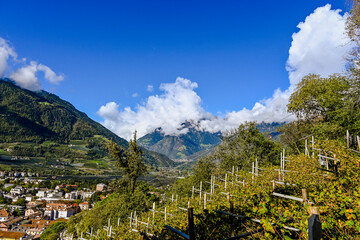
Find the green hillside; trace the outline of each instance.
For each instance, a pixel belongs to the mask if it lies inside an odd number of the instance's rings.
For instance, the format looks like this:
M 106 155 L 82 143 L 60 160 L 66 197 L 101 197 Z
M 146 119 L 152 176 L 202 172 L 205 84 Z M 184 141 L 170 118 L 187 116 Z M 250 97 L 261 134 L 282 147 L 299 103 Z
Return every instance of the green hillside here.
M 101 135 L 107 138 L 112 138 L 119 144 L 123 146 L 127 146 L 127 141 L 119 137 L 98 123 L 92 120 L 84 113 L 79 111 L 72 105 L 68 102 L 61 99 L 55 95 L 44 91 L 34 92 L 23 89 L 15 85 L 8 79 L 0 79 L 0 116 L 1 120 L 0 131 L 0 136 L 1 142 L 32 141 L 37 141 L 52 140 L 64 142 L 68 142 L 71 140 L 85 140 L 86 137 L 91 137 L 95 135 Z
M 17 87 L 10 79 L 0 79 L 0 155 L 10 155 L 27 157 L 48 160 L 60 159 L 69 163 L 76 164 L 76 168 L 102 169 L 104 172 L 114 170 L 106 149 L 107 142 L 112 139 L 118 144 L 123 147 L 128 147 L 128 142 L 88 117 L 85 113 L 78 111 L 73 105 L 53 94 L 44 91 L 34 92 Z M 173 162 L 165 156 L 160 154 L 149 151 L 145 151 L 144 160 L 148 165 L 159 166 L 174 166 Z M 7 165 L 9 163 L 1 161 L 2 164 Z

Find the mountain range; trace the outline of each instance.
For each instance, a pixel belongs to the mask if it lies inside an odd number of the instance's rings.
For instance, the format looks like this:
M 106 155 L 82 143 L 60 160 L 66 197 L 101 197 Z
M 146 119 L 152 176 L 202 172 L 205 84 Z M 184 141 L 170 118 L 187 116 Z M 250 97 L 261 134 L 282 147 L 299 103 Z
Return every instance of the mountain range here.
M 172 135 L 167 135 L 159 128 L 148 134 L 142 137 L 138 141 L 139 145 L 149 150 L 164 154 L 176 162 L 188 162 L 195 161 L 202 157 L 212 153 L 215 147 L 220 144 L 222 140 L 222 136 L 221 132 L 212 133 L 210 132 L 201 130 L 197 124 L 192 122 L 184 122 L 180 130 L 187 130 L 186 134 Z M 280 133 L 276 129 L 285 123 L 275 123 L 277 122 L 269 123 L 262 122 L 256 125 L 262 133 L 272 139 L 276 139 Z
M 67 161 L 84 161 L 90 159 L 104 159 L 108 158 L 106 148 L 106 144 L 110 139 L 114 140 L 117 144 L 123 147 L 128 147 L 127 141 L 91 119 L 84 113 L 78 110 L 70 103 L 53 94 L 43 91 L 34 92 L 18 87 L 11 79 L 0 79 L 0 155 L 12 154 L 29 156 L 30 157 L 44 157 L 48 159 L 59 158 L 63 158 Z M 150 165 L 166 167 L 174 166 L 174 162 L 164 155 L 144 149 L 144 161 Z
M 201 157 L 207 154 L 211 153 L 214 147 L 221 143 L 221 133 L 212 133 L 205 131 L 199 130 L 192 124 L 186 121 L 182 127 L 187 129 L 187 133 L 178 135 L 165 135 L 160 128 L 140 138 L 138 142 L 140 146 L 142 146 L 146 149 L 164 154 L 171 159 L 176 161 L 183 160 L 196 160 Z

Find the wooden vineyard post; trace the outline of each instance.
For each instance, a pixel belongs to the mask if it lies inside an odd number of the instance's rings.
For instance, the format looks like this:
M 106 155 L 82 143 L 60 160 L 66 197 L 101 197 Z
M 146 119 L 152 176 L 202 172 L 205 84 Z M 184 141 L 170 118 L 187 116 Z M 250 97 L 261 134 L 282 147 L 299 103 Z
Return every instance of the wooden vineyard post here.
M 200 183 L 200 187 L 199 191 L 200 189 L 199 198 L 199 205 L 201 206 L 202 192 L 202 180 Z
M 326 173 L 328 176 L 329 172 L 328 173 L 329 170 L 329 161 L 327 157 L 326 159 L 326 168 L 328 171 Z M 336 160 L 335 159 L 335 161 L 336 161 Z
M 231 233 L 231 237 L 234 237 L 235 236 L 234 225 L 234 216 L 232 215 L 231 214 L 230 219 Z M 230 213 L 234 213 L 234 206 L 232 201 L 230 201 Z
M 333 155 L 334 161 L 334 168 L 335 176 L 339 175 L 338 174 L 338 167 L 336 158 L 336 154 Z
M 306 189 L 302 189 L 302 196 L 304 204 L 306 203 L 307 199 L 307 194 Z
M 349 141 L 350 135 L 349 137 L 349 132 L 347 129 L 346 136 L 347 144 L 347 148 L 349 148 Z
M 281 181 L 281 169 L 279 169 L 278 176 L 279 181 Z
M 194 198 L 194 194 L 195 188 L 196 187 L 192 186 L 192 200 Z
M 153 216 L 153 222 L 152 220 L 153 224 L 152 222 L 153 226 L 155 223 L 155 202 L 153 202 L 153 214 L 152 218 Z
M 275 179 L 272 183 L 272 187 L 273 191 L 275 191 L 275 187 L 276 187 L 275 183 Z
M 234 185 L 234 174 L 232 174 L 231 183 L 233 187 Z
M 322 235 L 321 222 L 319 217 L 319 213 L 316 207 L 310 207 L 310 213 L 311 215 L 309 219 L 308 220 L 308 239 L 311 240 L 320 240 Z
M 191 240 L 195 240 L 195 236 L 194 221 L 193 208 L 188 208 L 188 218 L 189 234 L 189 239 Z
M 258 176 L 258 161 L 256 157 L 255 166 L 255 175 Z
M 213 193 L 212 191 L 213 195 L 215 195 L 215 184 L 216 178 L 217 177 L 213 176 Z
M 214 190 L 215 180 L 215 176 L 211 176 L 211 195 L 214 195 Z
M 314 136 L 312 136 L 312 155 L 313 159 L 315 155 L 314 148 Z
M 239 174 L 239 167 L 236 167 L 236 176 L 235 180 L 237 183 L 237 177 Z M 360 147 L 358 148 L 360 149 Z M 360 150 L 359 150 L 359 151 L 360 151 Z
M 279 176 L 279 181 L 283 181 L 284 183 L 285 174 L 284 169 L 285 171 L 285 150 L 283 147 L 283 152 L 281 156 L 281 174 Z
M 204 193 L 204 209 L 206 209 L 206 201 L 207 201 L 206 197 L 206 193 Z
M 225 174 L 225 187 L 224 187 L 226 191 L 227 187 L 227 174 Z
M 360 151 L 360 139 L 358 135 L 357 137 L 358 151 Z M 359 167 L 359 159 L 357 162 L 357 167 Z
M 254 175 L 255 171 L 254 173 L 255 168 L 255 164 L 256 163 L 252 162 L 252 180 L 254 180 Z M 225 190 L 226 190 L 226 189 L 225 188 Z

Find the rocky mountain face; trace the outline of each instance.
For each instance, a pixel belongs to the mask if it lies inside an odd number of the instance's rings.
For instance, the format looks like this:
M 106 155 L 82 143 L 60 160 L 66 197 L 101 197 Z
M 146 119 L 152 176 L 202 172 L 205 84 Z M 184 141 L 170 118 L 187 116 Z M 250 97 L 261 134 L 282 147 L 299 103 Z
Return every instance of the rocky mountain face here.
M 201 157 L 212 151 L 214 147 L 221 143 L 221 139 L 219 133 L 212 133 L 204 131 L 198 130 L 195 127 L 187 126 L 188 130 L 186 134 L 174 135 L 165 135 L 160 128 L 151 133 L 146 135 L 139 139 L 139 144 L 145 148 L 149 150 L 158 152 L 167 155 L 170 159 L 177 160 L 181 160 L 185 159 L 190 160 L 196 160 Z

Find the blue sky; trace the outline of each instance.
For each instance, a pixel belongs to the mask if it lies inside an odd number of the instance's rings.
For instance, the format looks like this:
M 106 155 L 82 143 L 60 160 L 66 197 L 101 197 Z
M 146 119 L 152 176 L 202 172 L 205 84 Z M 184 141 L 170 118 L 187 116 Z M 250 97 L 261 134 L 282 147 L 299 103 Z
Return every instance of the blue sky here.
M 285 68 L 292 40 L 292 34 L 299 31 L 297 25 L 316 9 L 330 3 L 332 9 L 349 10 L 346 1 L 296 1 L 186 1 L 34 1 L 0 0 L 0 37 L 8 41 L 9 45 L 14 48 L 19 58 L 25 57 L 27 62 L 34 61 L 47 65 L 57 74 L 63 73 L 64 79 L 57 84 L 46 82 L 42 74 L 37 74 L 43 89 L 55 93 L 97 121 L 104 120 L 97 113 L 100 107 L 110 102 L 116 102 L 120 111 L 128 106 L 134 110 L 137 105 L 147 101 L 149 96 L 163 93 L 158 87 L 163 83 L 174 83 L 178 76 L 197 83 L 198 87 L 193 89 L 201 99 L 201 106 L 208 114 L 224 116 L 227 112 L 240 110 L 244 107 L 251 109 L 257 101 L 271 97 L 277 87 L 284 91 L 289 87 L 289 76 Z M 4 75 L 9 74 L 21 63 L 9 63 Z M 149 84 L 155 87 L 153 92 L 146 91 Z

